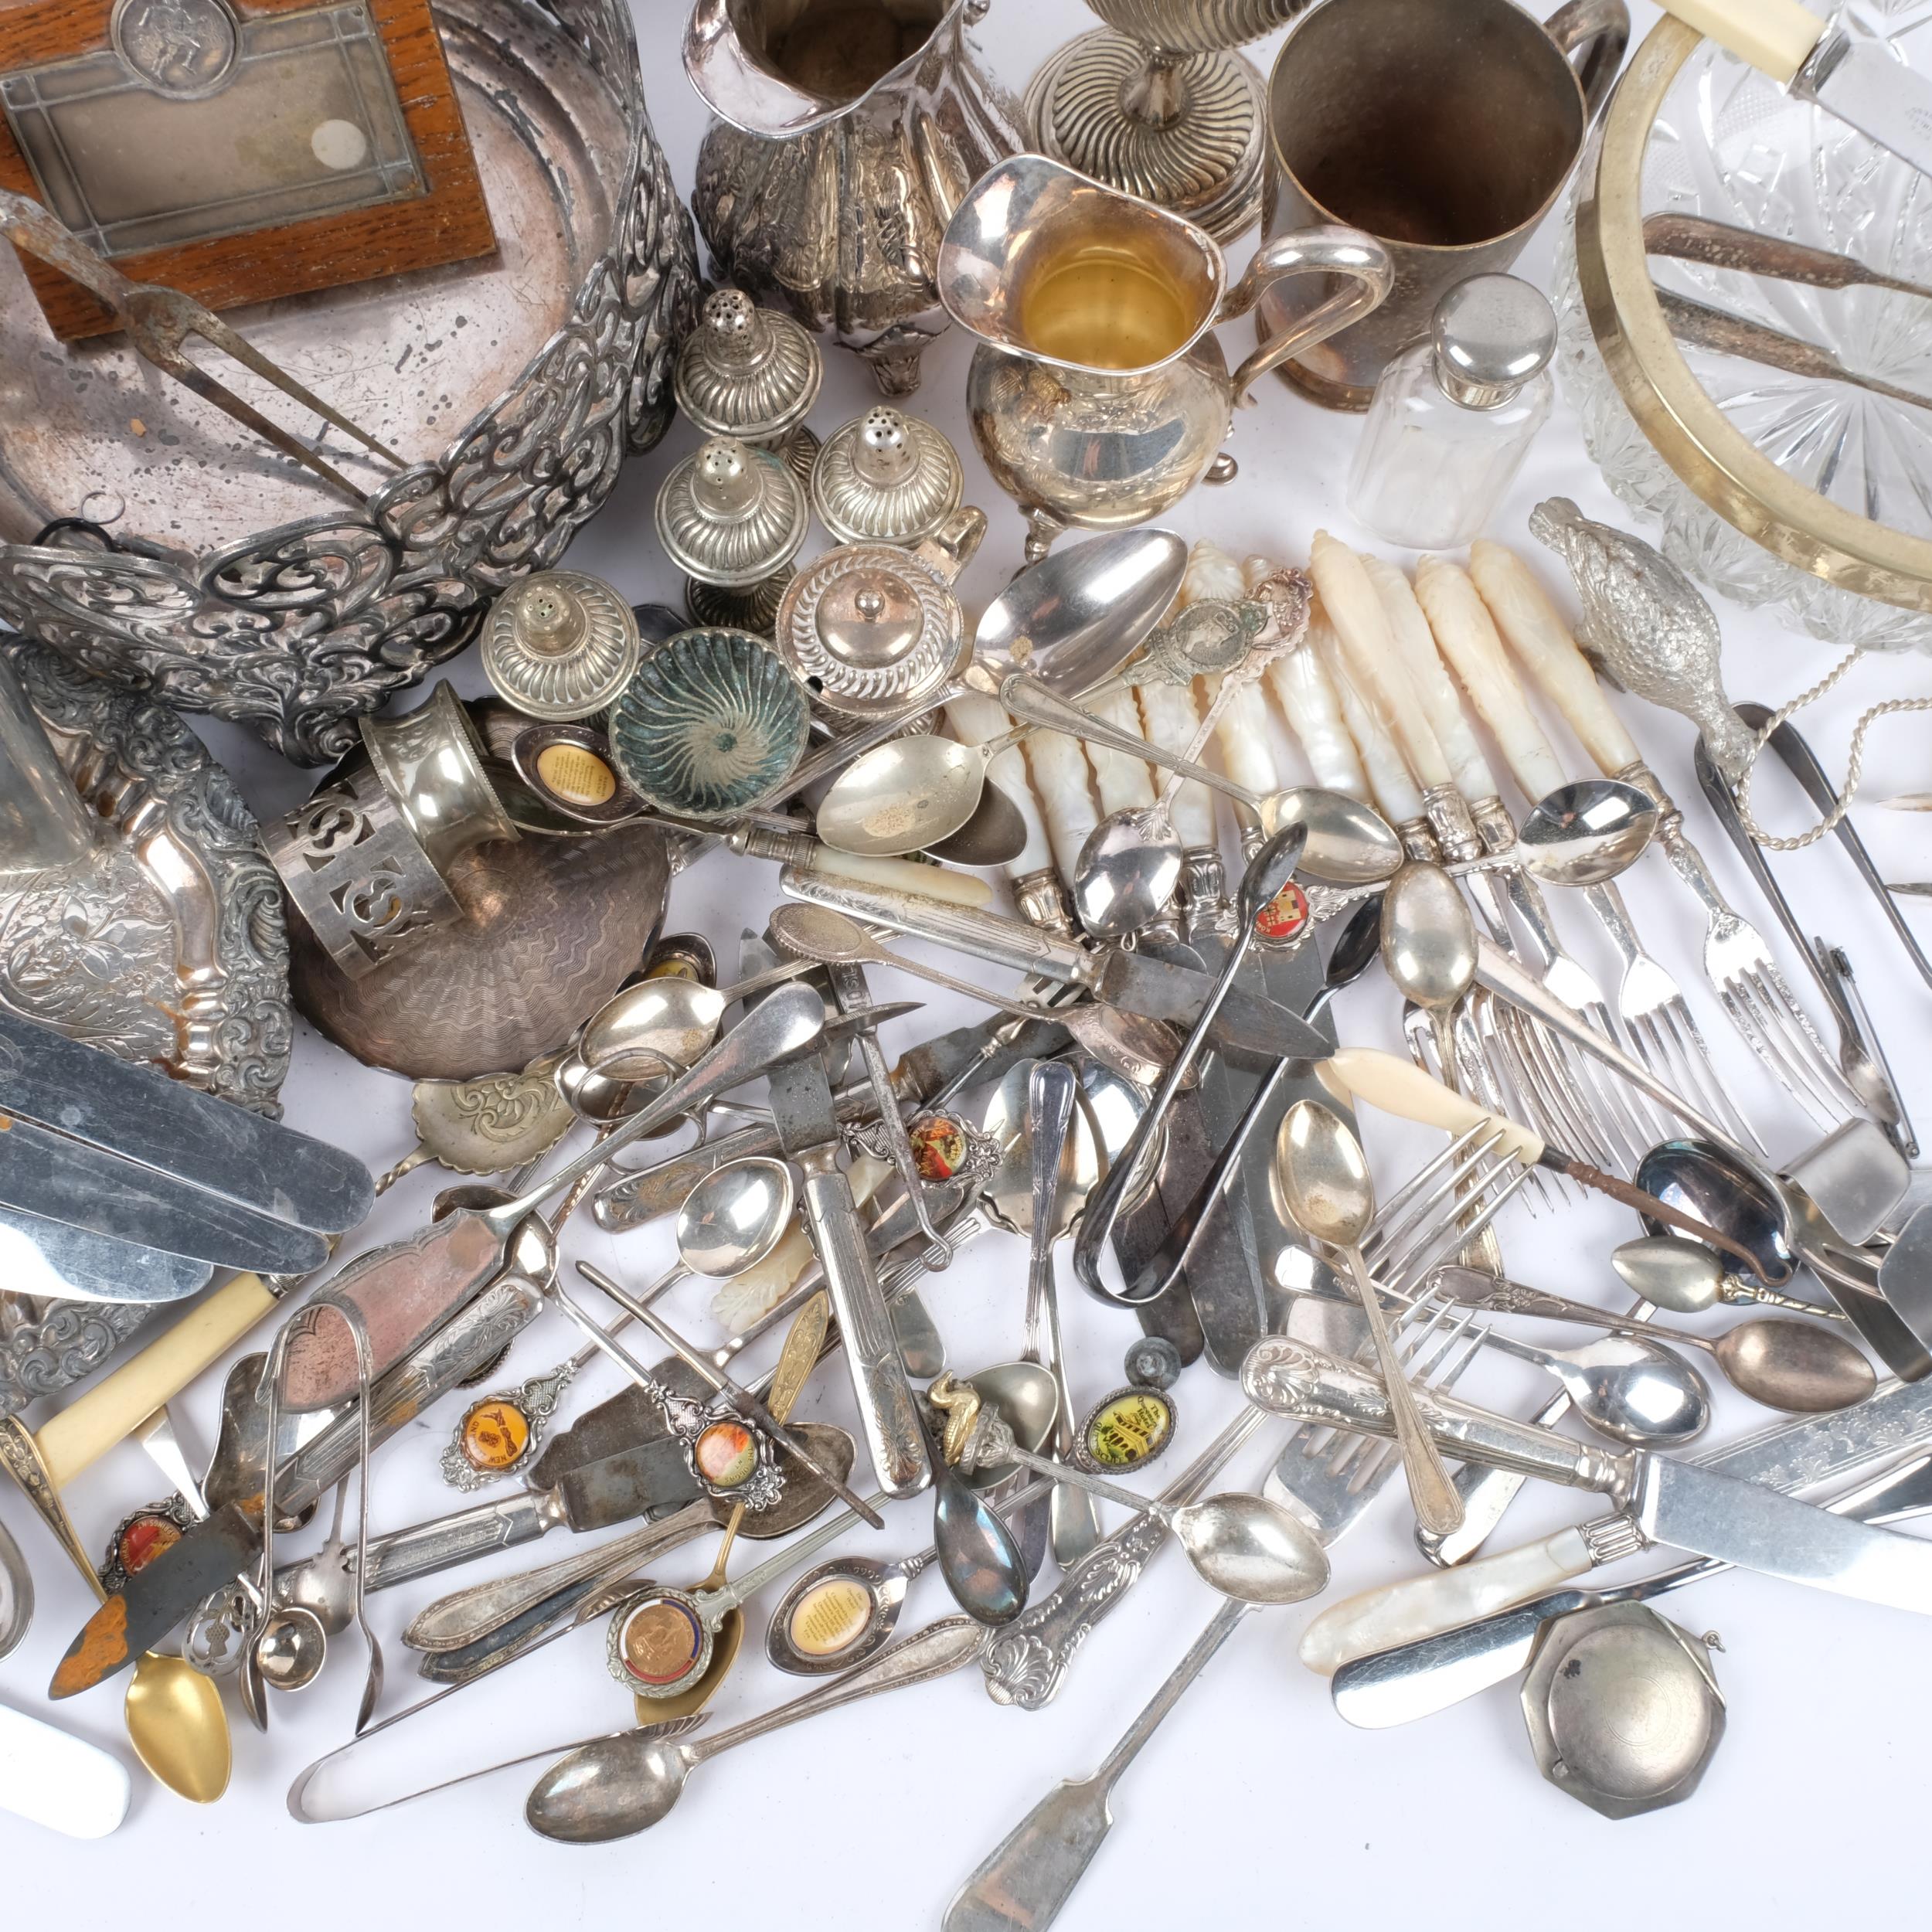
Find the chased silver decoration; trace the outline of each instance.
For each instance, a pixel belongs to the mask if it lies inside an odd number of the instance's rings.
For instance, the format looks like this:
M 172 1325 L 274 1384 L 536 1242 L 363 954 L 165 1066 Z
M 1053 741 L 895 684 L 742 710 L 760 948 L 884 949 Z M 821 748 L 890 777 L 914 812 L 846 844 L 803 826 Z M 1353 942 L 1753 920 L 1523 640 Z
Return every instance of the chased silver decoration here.
M 262 1112 L 274 1113 L 292 1043 L 287 941 L 279 887 L 257 845 L 255 824 L 230 779 L 182 719 L 165 707 L 113 690 L 24 639 L 0 646 L 103 835 L 94 858 L 66 871 L 13 882 L 0 895 L 0 1002 L 27 1017 L 129 1060 L 161 1064 L 187 1082 Z M 0 1416 L 90 1373 L 141 1324 L 143 1308 L 42 1299 L 0 1291 Z
M 723 287 L 705 298 L 697 326 L 679 352 L 673 380 L 679 409 L 706 436 L 733 437 L 757 446 L 775 447 L 785 444 L 808 413 L 822 380 L 822 359 L 817 342 L 800 325 L 780 310 L 760 309 L 743 291 Z
M 436 10 L 504 247 L 491 264 L 358 290 L 335 308 L 328 294 L 280 304 L 250 332 L 257 347 L 415 460 L 349 512 L 226 420 L 213 432 L 202 404 L 156 395 L 124 345 L 88 345 L 90 382 L 76 388 L 67 354 L 54 352 L 18 264 L 0 261 L 0 360 L 24 379 L 14 419 L 33 433 L 0 431 L 0 615 L 104 679 L 245 724 L 299 762 L 328 763 L 355 747 L 355 723 L 469 642 L 491 598 L 531 570 L 549 567 L 607 495 L 624 457 L 654 446 L 670 420 L 672 360 L 696 309 L 694 236 L 648 119 L 628 11 L 608 0 L 447 0 Z M 519 345 L 533 327 L 526 284 L 560 291 L 549 334 Z M 118 547 L 83 529 L 43 532 L 59 519 L 106 526 Z
M 1025 145 L 1018 106 L 985 72 L 967 31 L 987 12 L 988 0 L 931 0 L 918 9 L 869 0 L 850 9 L 821 9 L 813 32 L 791 32 L 800 10 L 779 0 L 697 0 L 685 44 L 687 73 L 716 116 L 699 154 L 692 207 L 719 277 L 866 358 L 885 395 L 907 396 L 919 386 L 920 352 L 947 326 L 933 277 L 940 238 L 955 201 L 992 163 Z M 868 29 L 899 36 L 883 73 L 869 61 Z

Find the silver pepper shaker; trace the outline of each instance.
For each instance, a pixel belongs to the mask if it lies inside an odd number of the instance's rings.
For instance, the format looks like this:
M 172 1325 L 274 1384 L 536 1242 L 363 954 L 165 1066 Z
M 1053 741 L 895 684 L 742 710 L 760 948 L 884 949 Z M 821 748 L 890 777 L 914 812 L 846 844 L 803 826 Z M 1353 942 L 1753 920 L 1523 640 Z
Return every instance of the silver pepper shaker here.
M 811 487 L 813 505 L 822 522 L 838 541 L 911 544 L 934 532 L 961 502 L 964 473 L 955 448 L 942 432 L 922 420 L 881 404 L 842 426 L 824 443 L 812 469 Z
M 698 596 L 709 607 L 700 620 L 753 629 L 717 611 L 712 591 L 728 594 L 753 607 L 775 607 L 808 526 L 809 512 L 804 490 L 781 455 L 727 437 L 713 438 L 672 469 L 659 492 L 655 506 L 656 527 L 663 549 L 688 577 L 686 604 L 699 617 Z
M 713 292 L 702 304 L 699 325 L 686 339 L 675 368 L 672 387 L 678 406 L 706 436 L 733 437 L 756 447 L 780 449 L 803 423 L 818 393 L 822 375 L 821 353 L 815 338 L 791 318 L 777 311 L 758 308 L 743 291 L 726 287 Z
M 560 570 L 535 573 L 505 591 L 493 607 L 485 630 L 481 655 L 485 675 L 500 696 L 525 715 L 545 721 L 569 722 L 601 712 L 616 698 L 636 668 L 641 648 L 638 622 L 628 604 L 607 583 L 584 573 Z

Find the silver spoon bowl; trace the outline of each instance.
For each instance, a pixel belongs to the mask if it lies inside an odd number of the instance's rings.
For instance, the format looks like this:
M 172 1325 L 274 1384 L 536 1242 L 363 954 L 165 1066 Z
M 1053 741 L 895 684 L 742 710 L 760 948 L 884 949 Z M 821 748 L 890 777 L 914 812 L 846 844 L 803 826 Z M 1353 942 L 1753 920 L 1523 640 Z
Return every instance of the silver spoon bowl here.
M 681 1260 L 691 1273 L 707 1279 L 726 1279 L 757 1265 L 770 1254 L 791 1223 L 796 1202 L 795 1183 L 789 1162 L 766 1156 L 751 1156 L 723 1164 L 696 1184 L 681 1207 L 676 1219 L 676 1243 Z
M 1656 830 L 1659 812 L 1655 801 L 1638 788 L 1616 780 L 1596 779 L 1562 786 L 1536 804 L 1522 824 L 1519 848 L 1529 869 L 1546 884 L 1583 887 L 1608 883 L 1619 876 L 1646 849 Z

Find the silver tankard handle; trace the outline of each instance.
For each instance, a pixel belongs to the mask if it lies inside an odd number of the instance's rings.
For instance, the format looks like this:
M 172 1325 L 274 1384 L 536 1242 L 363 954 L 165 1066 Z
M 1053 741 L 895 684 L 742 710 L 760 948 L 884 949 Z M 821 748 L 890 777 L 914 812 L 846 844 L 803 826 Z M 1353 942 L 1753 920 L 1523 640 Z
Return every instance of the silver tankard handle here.
M 1233 377 L 1233 400 L 1243 406 L 1250 402 L 1249 389 L 1259 377 L 1370 314 L 1389 296 L 1393 281 L 1393 263 L 1384 245 L 1362 231 L 1339 225 L 1324 225 L 1297 231 L 1264 243 L 1238 284 L 1230 290 L 1216 317 L 1217 325 L 1247 315 L 1269 284 L 1287 276 L 1318 272 L 1345 277 L 1349 284 L 1323 301 L 1293 328 L 1264 344 L 1241 363 Z M 1576 0 L 1578 5 L 1595 5 L 1595 0 Z

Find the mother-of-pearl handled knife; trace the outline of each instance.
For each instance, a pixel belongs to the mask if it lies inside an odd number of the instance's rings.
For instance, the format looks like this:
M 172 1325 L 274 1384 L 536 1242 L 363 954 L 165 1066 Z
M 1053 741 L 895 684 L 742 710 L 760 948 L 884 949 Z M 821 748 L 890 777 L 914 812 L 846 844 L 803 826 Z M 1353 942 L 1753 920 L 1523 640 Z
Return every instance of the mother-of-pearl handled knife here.
M 1532 800 L 1544 798 L 1565 782 L 1565 774 L 1543 732 L 1525 701 L 1493 620 L 1469 573 L 1439 556 L 1429 556 L 1418 563 L 1413 582 L 1417 597 L 1428 618 L 1434 638 L 1498 743 L 1523 794 Z
M 1389 824 L 1399 828 L 1412 825 L 1424 818 L 1423 800 L 1389 730 L 1354 678 L 1340 641 L 1324 610 L 1318 610 L 1311 618 L 1306 648 L 1318 653 L 1336 698 L 1346 731 L 1359 755 L 1373 804 Z
M 1406 576 L 1398 566 L 1380 557 L 1364 554 L 1359 558 L 1362 570 L 1374 590 L 1387 622 L 1393 655 L 1447 759 L 1455 788 L 1470 804 L 1498 796 L 1496 779 L 1440 655 L 1427 618 Z
M 1018 879 L 1041 870 L 1053 863 L 1046 826 L 1029 777 L 1026 754 L 1019 745 L 1010 745 L 992 757 L 987 774 L 1019 812 L 1026 831 L 1026 842 L 1020 853 L 1002 868 L 1010 879 Z M 944 713 L 956 736 L 963 742 L 978 746 L 1003 736 L 1012 728 L 1012 719 L 995 700 L 981 693 L 968 692 L 949 702 Z
M 1311 542 L 1310 569 L 1354 684 L 1392 730 L 1413 778 L 1424 792 L 1450 786 L 1451 767 L 1413 686 L 1403 675 L 1389 622 L 1379 596 L 1355 552 L 1324 531 L 1318 531 Z
M 1470 575 L 1503 638 L 1561 713 L 1600 771 L 1611 777 L 1641 761 L 1641 751 L 1608 702 L 1593 670 L 1569 630 L 1522 560 L 1503 545 L 1479 539 L 1471 546 Z
M 1779 1492 L 1641 1450 L 1609 1453 L 1437 1393 L 1417 1392 L 1425 1424 L 1444 1454 L 1609 1495 L 1638 1534 L 1632 1549 L 1659 1543 L 1857 1599 L 1932 1614 L 1932 1543 L 1845 1519 Z M 1369 1373 L 1291 1338 L 1269 1336 L 1256 1344 L 1243 1365 L 1242 1387 L 1250 1400 L 1274 1413 L 1365 1434 L 1393 1437 L 1393 1423 L 1386 1388 Z
M 1325 1609 L 1308 1624 L 1301 1641 L 1301 1661 L 1317 1674 L 1330 1676 L 1345 1662 L 1462 1627 L 1529 1600 L 1561 1583 L 1631 1553 L 1638 1540 L 1622 1517 L 1612 1516 L 1458 1566 L 1362 1591 Z M 1791 1419 L 1685 1460 L 1736 1479 L 1787 1491 L 1815 1489 L 1869 1467 L 1875 1456 L 1910 1448 L 1932 1436 L 1932 1388 L 1893 1382 L 1852 1411 Z

